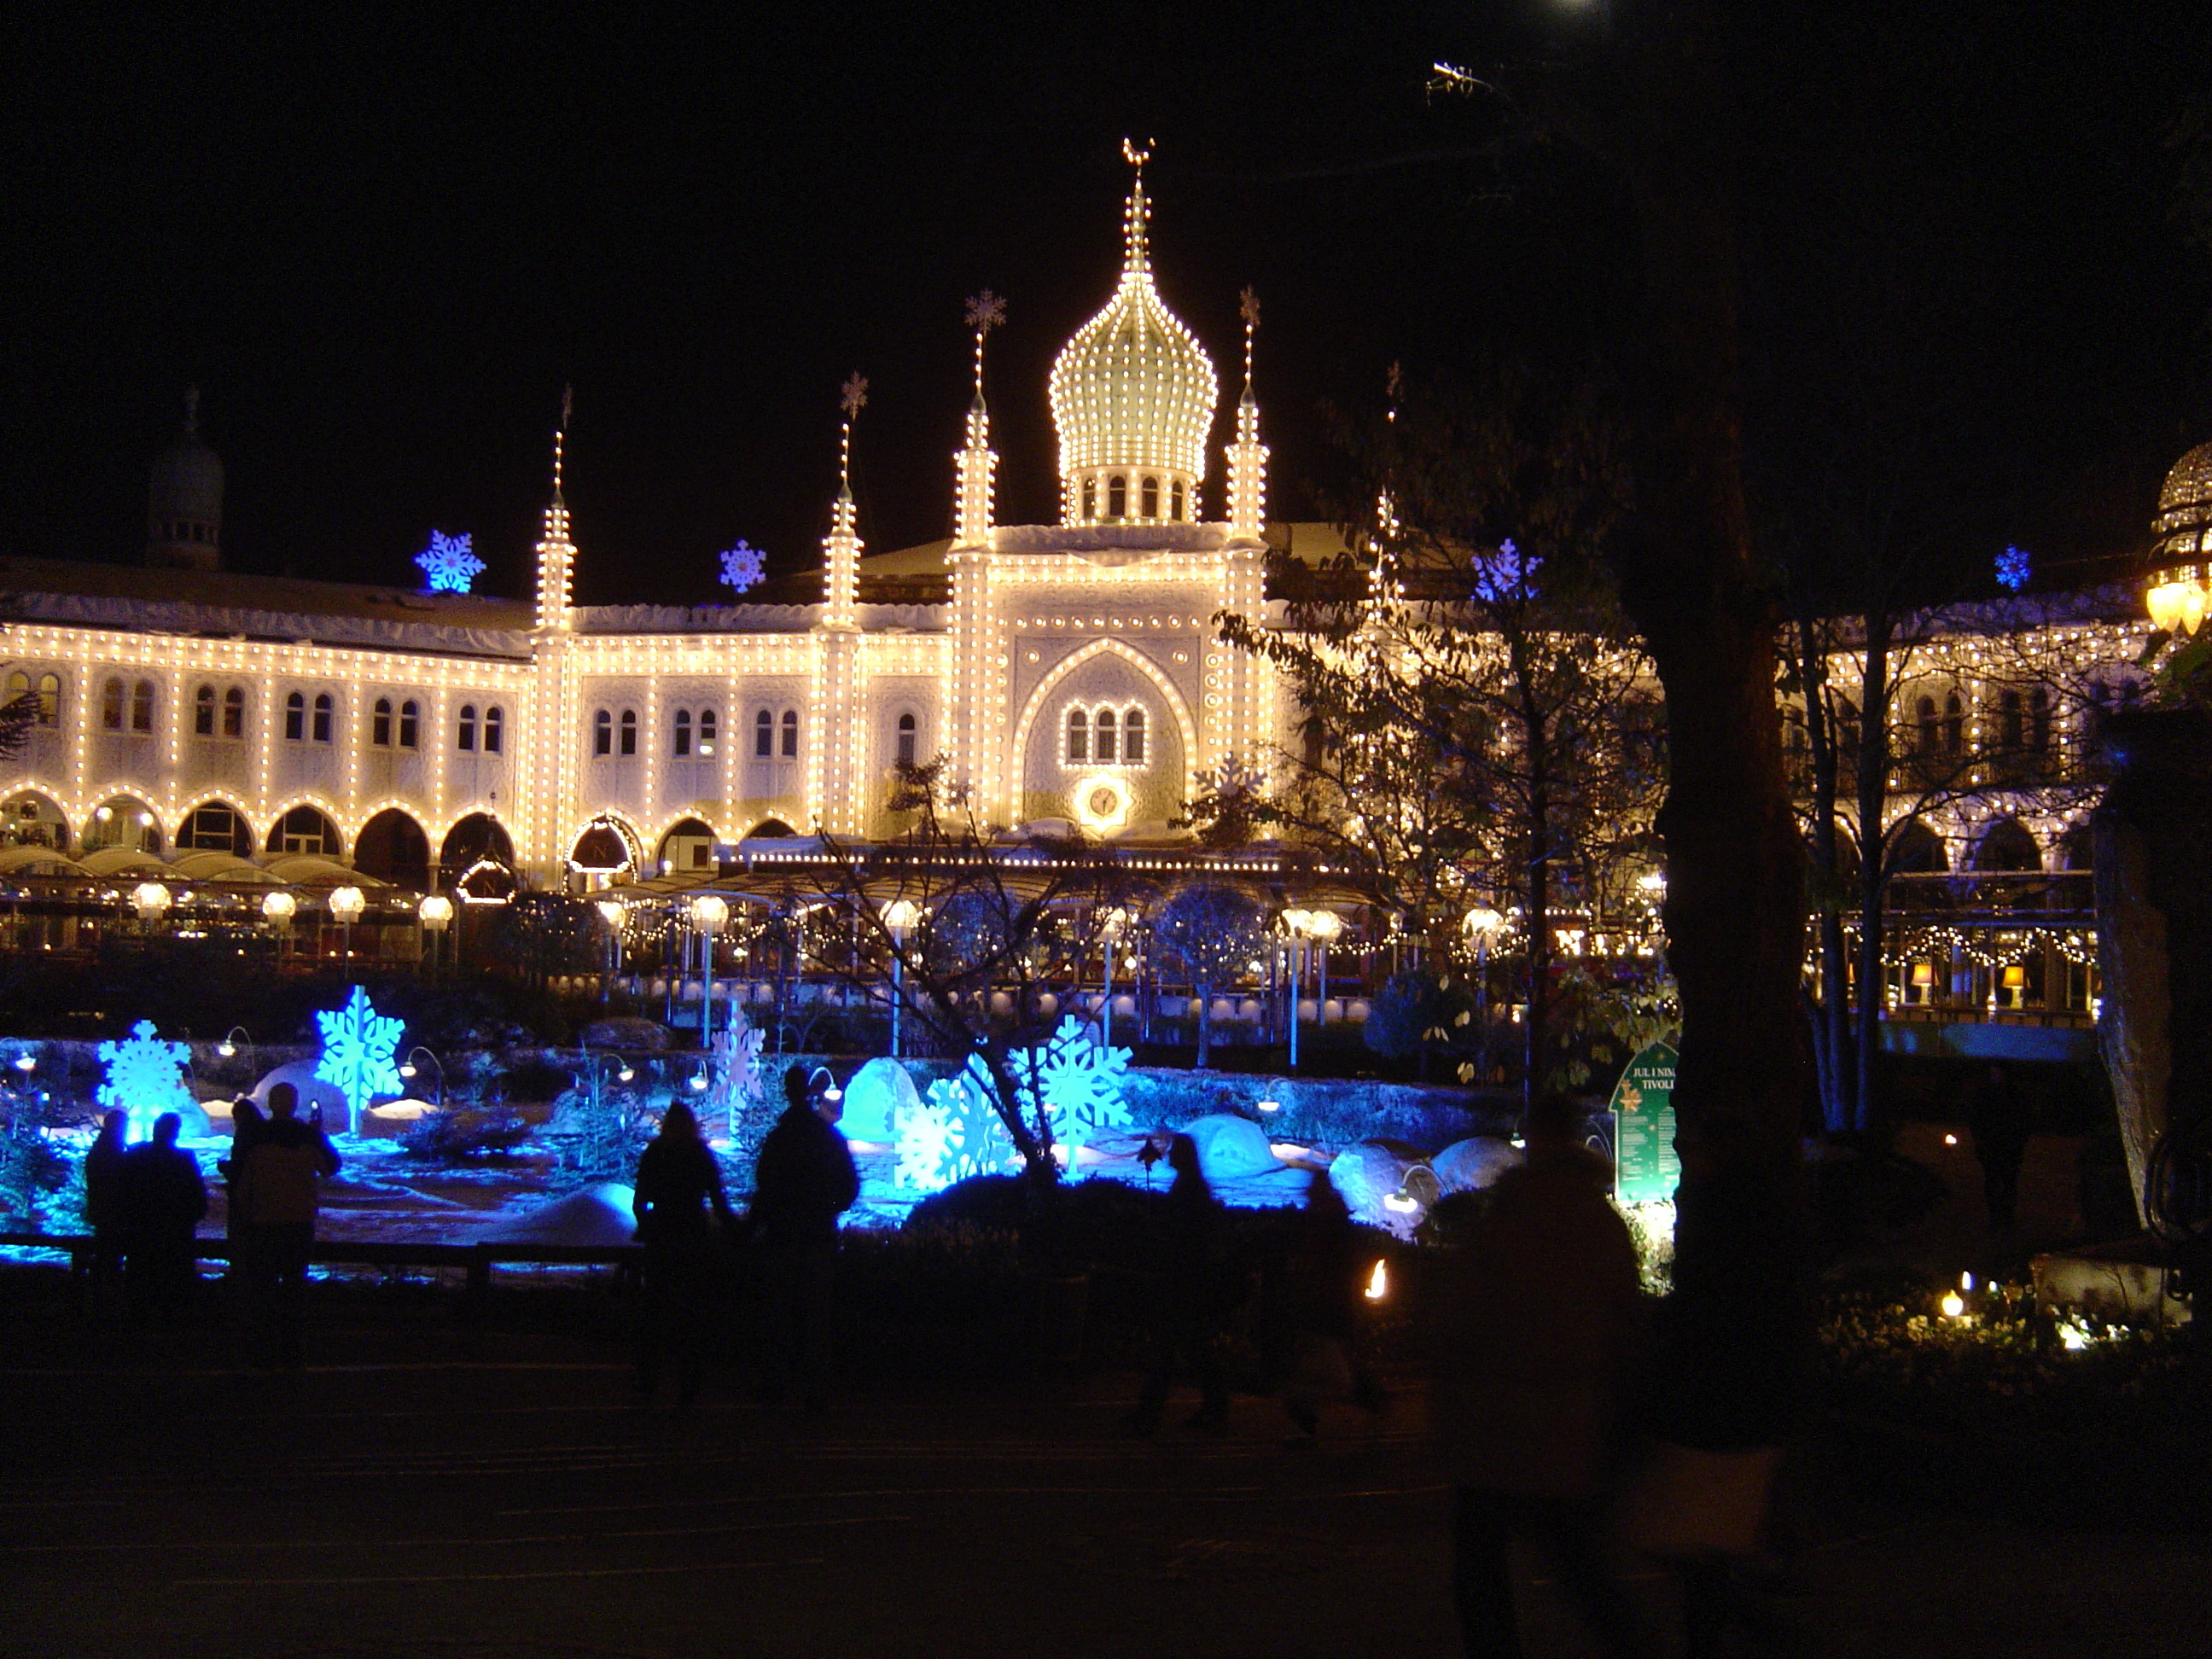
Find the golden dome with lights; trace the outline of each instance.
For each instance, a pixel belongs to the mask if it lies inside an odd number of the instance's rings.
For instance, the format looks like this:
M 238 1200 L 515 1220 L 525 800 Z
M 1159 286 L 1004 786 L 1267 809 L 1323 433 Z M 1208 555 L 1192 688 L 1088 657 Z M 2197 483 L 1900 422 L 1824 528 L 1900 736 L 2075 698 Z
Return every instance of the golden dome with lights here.
M 2192 632 L 2203 623 L 2212 599 L 2212 442 L 2192 448 L 2173 465 L 2162 488 L 2152 530 L 2154 539 L 2149 560 L 2152 568 L 2146 600 L 2154 624 L 2169 631 Z
M 1146 152 L 1130 150 L 1139 174 L 1127 203 L 1125 263 L 1120 283 L 1107 306 L 1074 334 L 1058 358 L 1049 380 L 1049 397 L 1058 434 L 1066 524 L 1188 522 L 1199 517 L 1198 490 L 1206 471 L 1205 453 L 1219 389 L 1213 365 L 1190 331 L 1164 307 L 1153 283 L 1147 245 L 1149 208 L 1140 171 Z

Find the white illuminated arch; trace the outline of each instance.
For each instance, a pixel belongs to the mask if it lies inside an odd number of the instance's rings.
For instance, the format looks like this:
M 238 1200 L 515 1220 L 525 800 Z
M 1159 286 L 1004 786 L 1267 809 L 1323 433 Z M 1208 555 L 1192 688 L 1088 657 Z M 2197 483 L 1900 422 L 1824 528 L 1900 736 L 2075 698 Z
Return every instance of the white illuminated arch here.
M 1182 744 L 1186 787 L 1194 773 L 1199 760 L 1198 731 L 1184 699 L 1174 684 L 1155 663 L 1120 640 L 1108 638 L 1095 641 L 1062 659 L 1046 674 L 1027 700 L 1015 726 L 1010 758 L 1018 778 L 1033 726 L 1048 701 L 1066 678 L 1079 667 L 1101 655 L 1113 654 L 1132 664 L 1154 685 L 1175 721 Z

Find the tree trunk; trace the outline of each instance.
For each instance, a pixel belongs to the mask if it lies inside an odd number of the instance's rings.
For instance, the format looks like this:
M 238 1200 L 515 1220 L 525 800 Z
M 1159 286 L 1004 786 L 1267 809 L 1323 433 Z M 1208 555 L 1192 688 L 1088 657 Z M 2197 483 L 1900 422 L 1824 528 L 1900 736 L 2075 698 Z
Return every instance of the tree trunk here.
M 1194 987 L 1200 1005 L 1194 1069 L 1204 1070 L 1210 1066 L 1211 1010 L 1211 988 L 1201 983 Z
M 1859 890 L 1859 963 L 1855 1027 L 1856 1116 L 1852 1127 L 1864 1133 L 1876 1127 L 1876 1080 L 1885 988 L 1882 953 L 1885 893 L 1888 872 L 1883 816 L 1887 801 L 1890 691 L 1889 616 L 1881 611 L 1864 617 L 1865 665 L 1860 695 L 1860 738 L 1856 791 L 1862 842 Z

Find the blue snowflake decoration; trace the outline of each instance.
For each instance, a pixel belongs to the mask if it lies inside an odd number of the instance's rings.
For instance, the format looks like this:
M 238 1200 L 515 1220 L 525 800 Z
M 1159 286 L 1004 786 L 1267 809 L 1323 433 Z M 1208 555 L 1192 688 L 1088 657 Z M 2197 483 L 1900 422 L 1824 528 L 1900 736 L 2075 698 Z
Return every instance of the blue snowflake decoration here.
M 894 1127 L 898 1159 L 895 1184 L 904 1190 L 933 1191 L 972 1176 L 1000 1172 L 1018 1164 L 1018 1153 L 998 1108 L 995 1085 L 980 1057 L 971 1055 L 962 1073 L 933 1085 L 921 1106 L 903 1113 Z M 1080 1019 L 1068 1015 L 1046 1044 L 1017 1052 L 1007 1058 L 1022 1117 L 1033 1123 L 1041 1107 L 1055 1143 L 1073 1149 L 1103 1129 L 1126 1126 L 1131 1121 L 1121 1088 L 1132 1051 L 1099 1045 Z
M 187 1044 L 158 1039 L 154 1022 L 143 1019 L 134 1024 L 127 1039 L 99 1042 L 94 1054 L 106 1066 L 107 1077 L 94 1094 L 100 1107 L 124 1110 L 128 1116 L 127 1139 L 135 1143 L 149 1138 L 155 1120 L 166 1111 L 188 1111 L 196 1103 L 183 1080 L 183 1068 L 190 1056 Z
M 737 544 L 720 553 L 720 583 L 738 593 L 742 593 L 758 585 L 765 575 L 764 554 L 741 539 Z
M 1996 579 L 1999 585 L 2014 593 L 2021 592 L 2031 580 L 2032 559 L 2028 550 L 2016 545 L 2009 545 L 1996 555 L 1995 562 Z
M 1474 561 L 1474 599 L 1483 604 L 1499 605 L 1534 601 L 1539 597 L 1535 579 L 1544 562 L 1540 555 L 1525 554 L 1510 538 L 1502 540 L 1495 553 L 1476 555 Z
M 318 1079 L 333 1085 L 345 1098 L 349 1112 L 349 1132 L 358 1133 L 361 1114 L 378 1097 L 398 1097 L 404 1090 L 394 1058 L 405 1027 L 401 1020 L 376 1014 L 363 988 L 356 985 L 346 1005 L 337 1011 L 318 1011 L 315 1017 L 321 1035 L 322 1053 L 314 1073 Z
M 468 593 L 476 577 L 489 567 L 473 555 L 471 534 L 465 532 L 452 537 L 433 529 L 428 547 L 415 562 L 425 574 L 428 591 Z
M 1089 1026 L 1073 1015 L 1066 1016 L 1046 1046 L 1029 1051 L 1030 1085 L 1044 1104 L 1055 1139 L 1073 1146 L 1102 1129 L 1124 1127 L 1132 1121 L 1123 1096 L 1122 1079 L 1132 1057 L 1129 1048 L 1108 1048 L 1097 1041 Z

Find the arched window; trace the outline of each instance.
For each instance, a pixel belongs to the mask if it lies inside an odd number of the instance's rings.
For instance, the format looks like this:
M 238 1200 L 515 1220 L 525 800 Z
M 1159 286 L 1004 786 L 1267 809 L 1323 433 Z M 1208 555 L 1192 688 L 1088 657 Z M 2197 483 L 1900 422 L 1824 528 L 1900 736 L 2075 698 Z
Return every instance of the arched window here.
M 679 708 L 674 712 L 672 727 L 672 754 L 676 758 L 688 757 L 691 752 L 692 732 L 691 716 L 689 710 Z
M 392 742 L 392 705 L 388 698 L 380 697 L 374 702 L 371 728 L 371 742 L 374 746 L 388 747 Z
M 1072 708 L 1067 715 L 1066 759 L 1070 763 L 1087 763 L 1089 757 L 1089 722 L 1087 714 L 1080 708 Z
M 37 720 L 41 726 L 52 726 L 58 722 L 61 682 L 58 675 L 49 672 L 40 676 L 37 687 L 39 697 Z
M 618 754 L 623 757 L 635 756 L 637 750 L 638 723 L 636 711 L 631 708 L 625 708 L 620 712 L 619 722 Z
M 1147 476 L 1142 481 L 1140 495 L 1142 517 L 1148 519 L 1158 519 L 1160 497 L 1159 481 L 1157 477 Z
M 1095 716 L 1094 759 L 1101 763 L 1111 763 L 1116 758 L 1116 714 L 1112 709 L 1099 709 Z
M 918 727 L 916 718 L 911 712 L 899 714 L 896 729 L 896 763 L 902 768 L 911 768 L 915 764 Z
M 697 754 L 702 757 L 712 757 L 715 752 L 718 732 L 717 712 L 710 707 L 700 709 L 697 718 Z
M 418 703 L 413 700 L 407 700 L 400 705 L 398 727 L 398 747 L 413 750 L 418 747 L 420 712 Z
M 1146 759 L 1146 716 L 1142 708 L 1131 708 L 1124 716 L 1122 735 L 1124 761 L 1131 764 L 1142 764 Z
M 1083 481 L 1081 488 L 1081 518 L 1086 521 L 1097 517 L 1097 483 L 1094 478 L 1086 477 Z
M 307 727 L 306 701 L 303 694 L 295 691 L 288 694 L 285 703 L 284 735 L 286 741 L 297 743 L 305 740 Z
M 153 717 L 155 692 L 152 681 L 142 679 L 136 684 L 133 691 L 131 708 L 131 728 L 135 732 L 149 733 L 153 729 Z
M 334 701 L 331 694 L 324 693 L 315 696 L 313 710 L 313 741 L 327 744 L 332 741 Z
M 786 709 L 782 714 L 781 723 L 781 754 L 783 758 L 795 758 L 799 753 L 799 717 L 796 709 Z
M 215 735 L 216 722 L 216 694 L 212 685 L 203 684 L 196 690 L 193 730 L 196 736 L 210 737 Z
M 2001 694 L 2001 741 L 2005 750 L 2016 753 L 2025 747 L 2026 735 L 2025 705 L 2021 694 L 2018 690 L 2008 690 Z
M 459 750 L 465 752 L 476 751 L 477 738 L 477 708 L 473 703 L 465 703 L 460 707 L 458 716 L 456 744 Z
M 1170 518 L 1176 521 L 1182 521 L 1185 516 L 1185 487 L 1181 479 L 1171 481 L 1170 490 Z
M 592 724 L 593 734 L 592 752 L 595 757 L 608 757 L 612 751 L 612 717 L 609 710 L 601 708 L 594 712 Z
M 238 738 L 243 736 L 245 696 L 241 688 L 234 686 L 226 691 L 223 701 L 222 734 L 226 738 Z
M 483 752 L 494 754 L 501 752 L 503 743 L 503 708 L 497 704 L 486 707 L 483 717 Z
M 1109 479 L 1107 518 L 1118 520 L 1126 517 L 1127 485 L 1126 478 L 1118 474 Z
M 103 730 L 120 732 L 124 729 L 125 713 L 125 693 L 124 683 L 120 678 L 110 678 L 103 685 L 101 701 L 101 726 Z
M 754 756 L 762 758 L 772 757 L 774 750 L 774 718 L 771 711 L 763 708 L 756 714 Z
M 1957 758 L 1965 753 L 1965 725 L 1963 700 L 1954 690 L 1946 696 L 1943 729 L 1944 750 L 1948 757 Z

